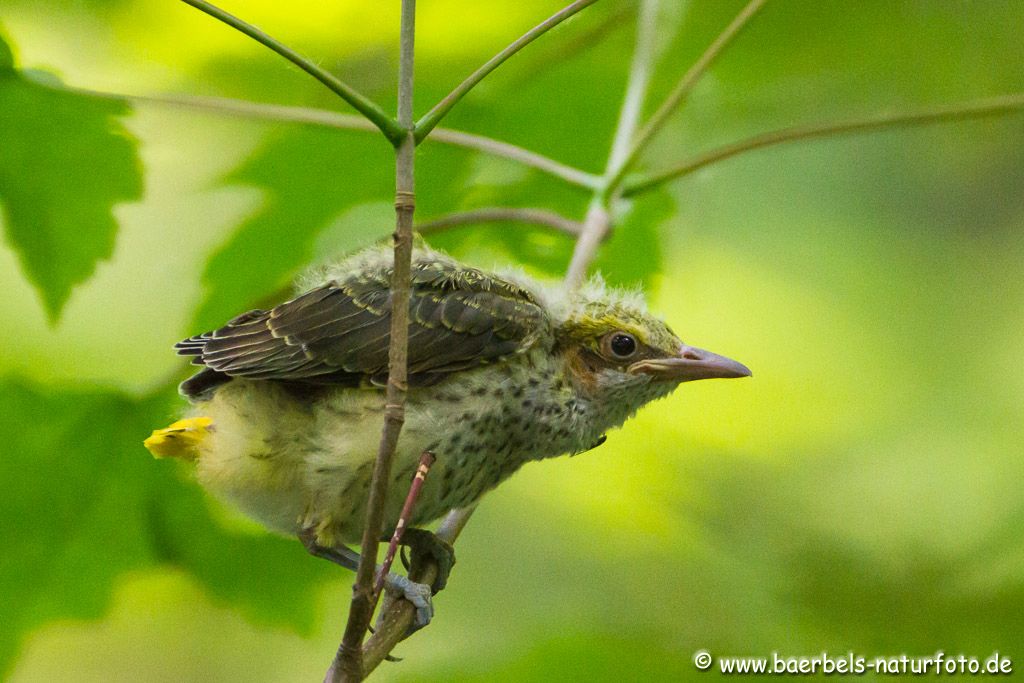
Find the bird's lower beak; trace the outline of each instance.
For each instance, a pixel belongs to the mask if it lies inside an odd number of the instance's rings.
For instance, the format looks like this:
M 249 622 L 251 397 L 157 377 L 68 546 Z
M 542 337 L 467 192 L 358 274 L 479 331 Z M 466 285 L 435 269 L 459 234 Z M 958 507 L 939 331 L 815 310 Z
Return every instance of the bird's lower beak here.
M 751 376 L 751 371 L 744 365 L 736 361 L 699 348 L 682 346 L 677 357 L 640 360 L 629 367 L 631 373 L 642 373 L 652 375 L 655 379 L 678 382 L 683 382 L 713 378 L 737 378 Z

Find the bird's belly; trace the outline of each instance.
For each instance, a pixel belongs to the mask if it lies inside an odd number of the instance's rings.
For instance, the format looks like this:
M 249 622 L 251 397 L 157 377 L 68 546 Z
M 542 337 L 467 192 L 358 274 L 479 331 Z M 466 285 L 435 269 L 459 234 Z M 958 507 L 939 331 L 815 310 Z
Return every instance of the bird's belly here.
M 217 392 L 212 400 L 196 408 L 213 419 L 214 435 L 204 446 L 198 462 L 200 483 L 271 529 L 292 535 L 307 526 L 318 528 L 322 543 L 354 543 L 361 537 L 369 488 L 383 424 L 383 396 L 379 393 L 342 388 L 310 406 L 270 383 L 235 380 Z M 386 533 L 396 525 L 421 454 L 428 449 L 437 457 L 424 485 L 410 524 L 426 524 L 453 508 L 467 506 L 516 471 L 524 462 L 573 450 L 570 435 L 557 418 L 561 403 L 535 401 L 534 411 L 515 410 L 500 402 L 497 389 L 492 400 L 469 399 L 473 390 L 447 388 L 425 399 L 410 393 L 405 424 L 392 465 L 384 516 Z
M 562 446 L 538 425 L 486 403 L 462 400 L 421 402 L 412 397 L 407 407 L 405 423 L 392 465 L 384 515 L 384 530 L 387 534 L 396 525 L 423 451 L 432 452 L 435 458 L 408 524 L 423 525 L 442 516 L 452 509 L 472 504 L 530 459 L 559 454 Z M 307 460 L 308 480 L 315 499 L 313 516 L 321 520 L 330 520 L 325 537 L 353 543 L 361 537 L 371 476 L 383 421 L 380 412 L 368 419 L 343 421 L 350 426 Z
M 496 441 L 471 443 L 472 449 L 458 447 L 459 438 L 452 443 L 453 436 L 459 433 L 445 415 L 432 411 L 419 411 L 413 404 L 407 412 L 407 417 L 392 464 L 384 513 L 384 533 L 388 534 L 396 526 L 423 452 L 430 451 L 435 457 L 408 524 L 423 525 L 442 516 L 453 508 L 468 506 L 524 462 L 504 452 Z M 345 439 L 307 456 L 306 477 L 312 500 L 310 519 L 321 526 L 323 541 L 353 543 L 361 537 L 372 473 L 383 421 L 380 414 L 349 431 Z M 472 423 L 475 418 L 468 418 L 459 428 Z
M 212 400 L 196 406 L 195 413 L 209 416 L 213 422 L 210 434 L 200 445 L 197 461 L 197 479 L 208 491 L 232 504 L 245 514 L 274 531 L 290 535 L 296 533 L 304 510 L 302 474 L 300 464 L 305 456 L 301 437 L 304 421 L 303 416 L 295 411 L 288 400 L 272 388 L 236 380 L 219 391 Z

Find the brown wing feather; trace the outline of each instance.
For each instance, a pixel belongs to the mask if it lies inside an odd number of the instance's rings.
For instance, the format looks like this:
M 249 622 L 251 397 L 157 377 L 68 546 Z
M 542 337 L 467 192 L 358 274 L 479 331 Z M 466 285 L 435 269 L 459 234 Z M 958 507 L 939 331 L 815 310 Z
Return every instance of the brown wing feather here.
M 387 370 L 390 322 L 389 267 L 370 268 L 341 281 L 332 281 L 268 311 L 254 310 L 238 316 L 222 328 L 178 342 L 178 354 L 196 357 L 193 362 L 229 377 L 309 383 L 354 385 L 366 380 L 378 381 Z M 500 360 L 523 350 L 542 337 L 550 322 L 534 296 L 518 285 L 444 259 L 424 258 L 413 263 L 410 309 L 409 373 L 411 383 L 433 383 L 453 372 Z

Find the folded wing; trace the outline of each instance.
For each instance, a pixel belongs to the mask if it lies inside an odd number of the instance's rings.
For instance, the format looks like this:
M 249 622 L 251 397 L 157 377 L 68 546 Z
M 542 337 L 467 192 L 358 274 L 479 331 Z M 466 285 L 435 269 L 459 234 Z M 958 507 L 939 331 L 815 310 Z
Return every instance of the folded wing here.
M 391 311 L 389 291 L 390 266 L 362 270 L 345 279 L 331 281 L 269 310 L 253 310 L 233 319 L 220 329 L 186 339 L 176 345 L 179 355 L 195 356 L 193 363 L 207 368 L 181 387 L 190 396 L 235 377 L 312 384 L 358 385 L 366 381 L 381 383 L 386 379 Z M 423 258 L 413 262 L 409 336 L 409 378 L 411 384 L 430 384 L 458 371 L 498 361 L 522 351 L 546 336 L 551 322 L 532 293 L 510 282 L 451 261 Z

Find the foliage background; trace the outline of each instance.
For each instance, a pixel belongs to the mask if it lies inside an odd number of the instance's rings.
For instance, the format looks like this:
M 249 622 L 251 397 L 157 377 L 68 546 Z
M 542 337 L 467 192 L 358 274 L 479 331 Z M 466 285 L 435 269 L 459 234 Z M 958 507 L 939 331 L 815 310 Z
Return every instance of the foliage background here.
M 381 680 L 522 680 L 574 674 L 596 680 L 697 676 L 689 657 L 700 647 L 717 654 L 860 652 L 868 655 L 1001 652 L 1024 662 L 1024 511 L 1022 313 L 1024 309 L 1024 119 L 1012 116 L 791 145 L 735 158 L 638 200 L 599 260 L 615 283 L 644 282 L 652 302 L 688 341 L 739 358 L 756 371 L 750 381 L 696 383 L 646 410 L 592 454 L 530 466 L 486 499 L 460 543 L 458 567 L 434 625 L 398 649 L 405 662 L 382 667 Z M 184 469 L 150 459 L 140 440 L 179 409 L 172 385 L 186 372 L 168 346 L 278 292 L 304 265 L 368 243 L 390 232 L 391 154 L 383 140 L 367 134 L 259 123 L 156 105 L 89 99 L 54 89 L 54 77 L 78 87 L 129 93 L 194 93 L 340 109 L 328 93 L 258 46 L 181 4 L 151 0 L 2 0 L 0 63 L 0 200 L 5 241 L 0 250 L 0 548 L 0 668 L 12 680 L 319 680 L 341 633 L 350 577 L 306 557 L 297 543 L 268 536 L 199 492 Z M 1024 6 L 1010 0 L 847 3 L 775 0 L 708 74 L 649 156 L 653 167 L 772 127 L 1024 91 L 1024 58 L 1018 46 Z M 628 2 L 594 6 L 517 57 L 475 91 L 445 124 L 521 144 L 597 172 L 607 154 L 633 38 Z M 393 108 L 398 3 L 237 1 L 223 3 Z M 546 0 L 477 4 L 448 1 L 421 3 L 417 42 L 417 112 L 435 101 L 475 66 L 560 4 Z M 547 206 L 580 217 L 586 196 L 512 163 L 427 142 L 418 153 L 419 217 L 490 204 Z M 564 271 L 572 243 L 565 237 L 515 225 L 455 230 L 433 241 L 479 266 L 515 262 L 542 276 Z M 648 103 L 656 103 L 739 7 L 740 3 L 665 3 L 664 50 Z

